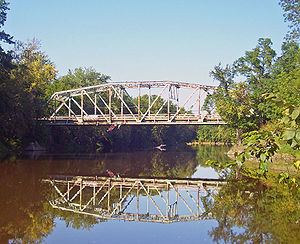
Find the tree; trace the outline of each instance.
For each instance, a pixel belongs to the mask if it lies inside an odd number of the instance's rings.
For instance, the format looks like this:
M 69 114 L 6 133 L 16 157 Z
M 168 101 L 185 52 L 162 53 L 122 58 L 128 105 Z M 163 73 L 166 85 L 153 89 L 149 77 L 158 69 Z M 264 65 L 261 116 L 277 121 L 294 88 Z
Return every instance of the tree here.
M 49 97 L 55 92 L 65 90 L 78 88 L 88 86 L 97 85 L 108 82 L 111 78 L 111 77 L 102 73 L 98 72 L 93 68 L 92 67 L 88 68 L 84 68 L 80 67 L 81 68 L 76 68 L 73 70 L 69 70 L 67 75 L 65 75 L 54 81 L 51 84 L 47 89 L 47 97 Z
M 279 3 L 284 11 L 284 15 L 285 21 L 289 22 L 289 26 L 290 30 L 287 35 L 287 40 L 292 40 L 299 41 L 300 35 L 300 4 L 299 0 L 280 0 Z
M 218 87 L 223 88 L 226 93 L 227 93 L 234 83 L 234 81 L 235 73 L 233 69 L 230 65 L 226 65 L 223 69 L 220 62 L 218 65 L 214 67 L 214 69 L 210 72 L 210 76 L 212 77 L 220 83 Z
M 10 52 L 8 53 L 6 53 L 1 45 L 1 41 L 2 42 L 9 44 L 14 44 L 13 37 L 8 34 L 3 30 L 2 29 L 7 18 L 7 12 L 9 9 L 8 5 L 10 4 L 4 0 L 0 0 L 0 66 L 1 70 L 0 73 L 1 73 L 9 67 L 11 67 L 10 60 L 11 62 L 11 57 Z
M 246 82 L 251 85 L 258 86 L 263 79 L 270 78 L 274 61 L 276 54 L 276 52 L 271 48 L 272 42 L 269 38 L 261 38 L 258 40 L 258 44 L 252 51 L 246 51 L 244 56 L 235 61 L 233 65 L 236 73 L 246 78 Z
M 12 78 L 17 81 L 22 82 L 22 85 L 25 92 L 29 93 L 31 98 L 29 102 L 33 109 L 33 117 L 41 117 L 43 116 L 46 104 L 46 91 L 48 87 L 51 83 L 56 77 L 57 71 L 54 65 L 49 58 L 41 49 L 41 45 L 39 41 L 35 39 L 32 40 L 27 42 L 28 43 L 17 42 L 14 52 L 14 60 L 13 60 L 15 67 L 11 73 Z

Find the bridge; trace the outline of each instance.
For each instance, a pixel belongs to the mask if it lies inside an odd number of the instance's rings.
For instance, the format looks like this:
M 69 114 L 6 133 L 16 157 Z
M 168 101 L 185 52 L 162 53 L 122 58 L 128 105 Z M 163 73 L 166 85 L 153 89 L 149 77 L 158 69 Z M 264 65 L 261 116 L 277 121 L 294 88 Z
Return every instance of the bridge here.
M 54 176 L 42 181 L 51 185 L 55 197 L 48 201 L 53 208 L 74 213 L 86 215 L 107 220 L 120 220 L 145 222 L 168 223 L 192 221 L 207 219 L 211 218 L 211 214 L 206 209 L 205 200 L 211 200 L 215 190 L 226 182 L 220 180 L 200 179 L 152 179 L 130 178 L 120 178 L 81 176 Z
M 51 125 L 149 125 L 158 124 L 162 125 L 179 124 L 199 125 L 202 124 L 225 124 L 217 114 L 208 114 L 201 110 L 207 95 L 215 90 L 216 86 L 203 85 L 194 83 L 167 81 L 139 81 L 137 82 L 115 82 L 105 83 L 93 86 L 56 92 L 50 98 L 49 103 L 52 111 L 50 117 L 38 119 L 46 122 Z

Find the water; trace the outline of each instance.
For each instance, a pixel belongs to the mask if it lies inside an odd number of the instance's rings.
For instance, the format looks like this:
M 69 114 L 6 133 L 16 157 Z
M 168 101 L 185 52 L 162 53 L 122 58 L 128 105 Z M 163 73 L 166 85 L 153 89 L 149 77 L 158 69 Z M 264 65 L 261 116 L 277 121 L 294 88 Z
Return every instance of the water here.
M 237 182 L 230 182 L 224 185 L 218 180 L 212 182 L 208 179 L 219 179 L 220 172 L 205 166 L 205 160 L 228 160 L 225 153 L 229 148 L 203 146 L 195 149 L 187 148 L 183 150 L 169 150 L 165 152 L 149 151 L 88 155 L 29 155 L 17 160 L 5 161 L 0 164 L 1 185 L 0 214 L 0 243 L 12 242 L 75 243 L 195 243 L 230 242 L 272 242 L 297 243 L 300 238 L 300 215 L 299 196 L 282 188 L 267 188 L 253 181 Z M 107 170 L 117 177 L 107 177 Z M 197 178 L 210 178 L 200 182 Z M 80 191 L 80 185 L 85 187 Z M 69 192 L 67 184 L 69 180 Z M 84 176 L 89 178 L 77 177 Z

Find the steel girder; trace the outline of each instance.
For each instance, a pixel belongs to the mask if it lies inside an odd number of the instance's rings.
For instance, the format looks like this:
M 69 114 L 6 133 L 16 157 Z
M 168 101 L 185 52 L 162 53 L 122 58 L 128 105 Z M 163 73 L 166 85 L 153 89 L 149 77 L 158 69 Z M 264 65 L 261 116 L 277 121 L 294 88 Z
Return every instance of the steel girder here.
M 49 103 L 53 109 L 51 116 L 46 118 L 40 118 L 40 120 L 48 121 L 53 125 L 109 125 L 113 124 L 117 125 L 126 124 L 130 125 L 161 124 L 225 124 L 217 114 L 206 115 L 202 110 L 203 103 L 205 98 L 209 92 L 213 92 L 216 87 L 212 86 L 193 83 L 168 81 L 142 81 L 140 82 L 113 82 L 92 86 L 56 92 L 50 98 Z M 147 95 L 147 104 L 142 100 Z M 136 95 L 129 95 L 130 92 L 134 94 Z

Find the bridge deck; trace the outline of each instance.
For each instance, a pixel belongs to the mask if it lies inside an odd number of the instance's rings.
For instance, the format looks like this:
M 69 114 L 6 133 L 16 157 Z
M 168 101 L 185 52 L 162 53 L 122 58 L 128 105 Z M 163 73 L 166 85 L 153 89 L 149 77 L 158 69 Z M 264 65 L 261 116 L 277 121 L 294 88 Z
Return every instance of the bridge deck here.
M 56 116 L 52 118 L 42 118 L 38 120 L 42 121 L 46 121 L 50 125 L 109 125 L 113 124 L 118 125 L 170 125 L 174 124 L 181 125 L 221 125 L 226 123 L 220 119 L 222 118 L 216 116 L 212 117 L 207 116 L 199 117 L 195 115 L 177 115 L 175 120 L 170 120 L 168 115 L 166 114 L 161 115 L 157 116 L 146 116 L 143 120 L 139 120 L 137 113 L 134 117 L 130 115 L 123 115 L 119 114 L 111 118 L 108 122 L 106 117 L 99 115 L 76 116 L 71 117 L 67 116 Z

